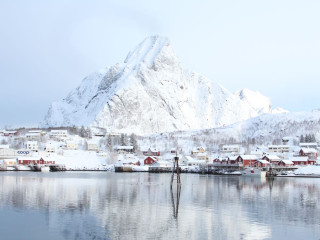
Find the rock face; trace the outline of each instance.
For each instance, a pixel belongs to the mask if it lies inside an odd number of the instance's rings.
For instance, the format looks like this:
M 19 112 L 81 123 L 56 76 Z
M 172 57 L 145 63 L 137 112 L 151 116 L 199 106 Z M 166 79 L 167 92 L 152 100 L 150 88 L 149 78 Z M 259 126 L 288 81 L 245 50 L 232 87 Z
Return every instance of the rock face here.
M 168 39 L 157 36 L 153 36 L 146 39 L 130 52 L 124 62 L 101 70 L 85 78 L 80 85 L 61 101 L 52 103 L 41 125 L 46 126 L 63 126 L 80 125 L 105 128 L 110 131 L 134 133 L 143 135 L 169 131 L 212 128 L 227 125 L 266 113 L 273 113 L 270 100 L 259 93 L 245 89 L 233 94 L 217 83 L 194 72 L 187 71 L 183 69 L 174 51 L 170 45 Z

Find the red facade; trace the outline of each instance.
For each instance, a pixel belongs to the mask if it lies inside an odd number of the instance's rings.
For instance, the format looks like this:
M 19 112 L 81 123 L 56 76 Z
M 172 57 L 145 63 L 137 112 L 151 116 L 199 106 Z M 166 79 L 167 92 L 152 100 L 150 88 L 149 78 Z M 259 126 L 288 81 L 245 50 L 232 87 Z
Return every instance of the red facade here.
M 4 136 L 18 136 L 19 132 L 4 132 Z
M 44 164 L 55 164 L 55 161 L 46 161 L 41 158 L 42 159 L 37 160 L 33 160 L 27 159 L 29 160 L 24 160 L 22 159 L 18 160 L 18 163 L 24 165 L 29 165 Z
M 145 166 L 146 165 L 150 165 L 155 163 L 157 160 L 155 157 L 149 157 L 151 156 L 147 157 L 144 161 Z

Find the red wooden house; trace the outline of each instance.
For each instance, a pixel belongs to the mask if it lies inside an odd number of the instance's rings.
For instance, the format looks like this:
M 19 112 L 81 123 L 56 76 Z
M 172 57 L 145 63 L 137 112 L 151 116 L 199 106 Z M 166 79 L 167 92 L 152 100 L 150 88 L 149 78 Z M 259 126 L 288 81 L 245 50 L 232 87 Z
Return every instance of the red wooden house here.
M 255 167 L 261 167 L 262 168 L 267 167 L 271 164 L 266 160 L 257 160 L 254 164 Z
M 18 136 L 19 134 L 19 132 L 17 131 L 4 131 L 3 134 L 5 136 Z
M 242 165 L 244 166 L 254 166 L 255 162 L 259 159 L 258 158 L 256 155 L 241 155 L 237 157 L 236 162 L 244 164 Z
M 276 165 L 281 159 L 276 155 L 264 155 L 266 156 L 262 157 L 262 160 L 265 160 L 272 164 Z
M 155 157 L 153 156 L 149 156 L 145 159 L 144 160 L 144 165 L 151 165 L 157 162 L 159 160 Z
M 310 164 L 308 162 L 308 156 L 300 156 L 296 157 L 292 157 L 288 159 L 294 163 L 294 165 L 306 165 Z
M 280 160 L 277 165 L 280 166 L 285 167 L 289 167 L 294 166 L 294 163 L 292 161 L 288 160 Z
M 160 151 L 155 148 L 150 148 L 147 150 L 143 151 L 143 155 L 148 156 L 160 156 Z
M 317 157 L 317 150 L 316 150 L 312 148 L 301 148 L 299 152 L 299 156 L 308 156 L 310 160 L 311 159 L 316 159 Z

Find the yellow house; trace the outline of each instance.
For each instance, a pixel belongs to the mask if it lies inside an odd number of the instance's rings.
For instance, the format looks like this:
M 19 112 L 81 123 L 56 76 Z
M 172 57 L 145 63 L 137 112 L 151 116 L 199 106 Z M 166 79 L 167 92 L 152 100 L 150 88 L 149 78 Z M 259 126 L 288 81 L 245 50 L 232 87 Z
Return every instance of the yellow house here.
M 209 158 L 207 154 L 203 152 L 204 153 L 198 153 L 197 158 L 197 160 L 200 160 L 209 161 Z
M 17 164 L 17 160 L 15 159 L 4 159 L 3 162 L 4 165 L 9 166 L 13 166 Z
M 200 153 L 203 153 L 207 150 L 203 147 L 197 147 L 191 151 L 191 155 L 195 156 L 196 155 Z
M 67 150 L 77 150 L 78 148 L 78 144 L 74 143 L 76 142 L 71 141 L 67 141 L 66 146 Z

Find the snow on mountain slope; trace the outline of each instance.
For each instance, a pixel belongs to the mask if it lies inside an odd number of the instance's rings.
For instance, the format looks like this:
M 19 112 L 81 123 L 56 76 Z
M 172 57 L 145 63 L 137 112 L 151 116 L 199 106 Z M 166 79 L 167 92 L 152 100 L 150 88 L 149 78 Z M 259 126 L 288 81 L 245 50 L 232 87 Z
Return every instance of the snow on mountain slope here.
M 130 52 L 124 62 L 101 70 L 85 78 L 80 85 L 61 101 L 53 102 L 41 126 L 60 126 L 81 125 L 106 128 L 110 131 L 125 132 L 134 132 L 142 135 L 179 130 L 213 128 L 227 125 L 266 113 L 272 113 L 270 100 L 258 93 L 254 93 L 248 90 L 243 90 L 237 93 L 233 94 L 219 84 L 194 72 L 187 71 L 182 68 L 180 62 L 170 44 L 168 39 L 157 36 L 153 36 L 146 39 Z
M 191 130 L 158 134 L 154 134 L 145 138 L 140 138 L 139 142 L 139 146 L 146 147 L 156 147 L 163 152 L 167 152 L 174 148 L 178 149 L 182 148 L 185 154 L 190 154 L 190 151 L 196 147 L 203 146 L 207 148 L 209 152 L 218 150 L 220 144 L 234 144 L 234 143 L 246 145 L 254 143 L 260 145 L 267 145 L 275 143 L 282 144 L 282 138 L 290 136 L 290 137 L 299 139 L 300 135 L 315 134 L 316 139 L 320 139 L 320 110 L 314 110 L 309 112 L 282 113 L 276 114 L 265 114 L 224 127 L 202 130 Z

